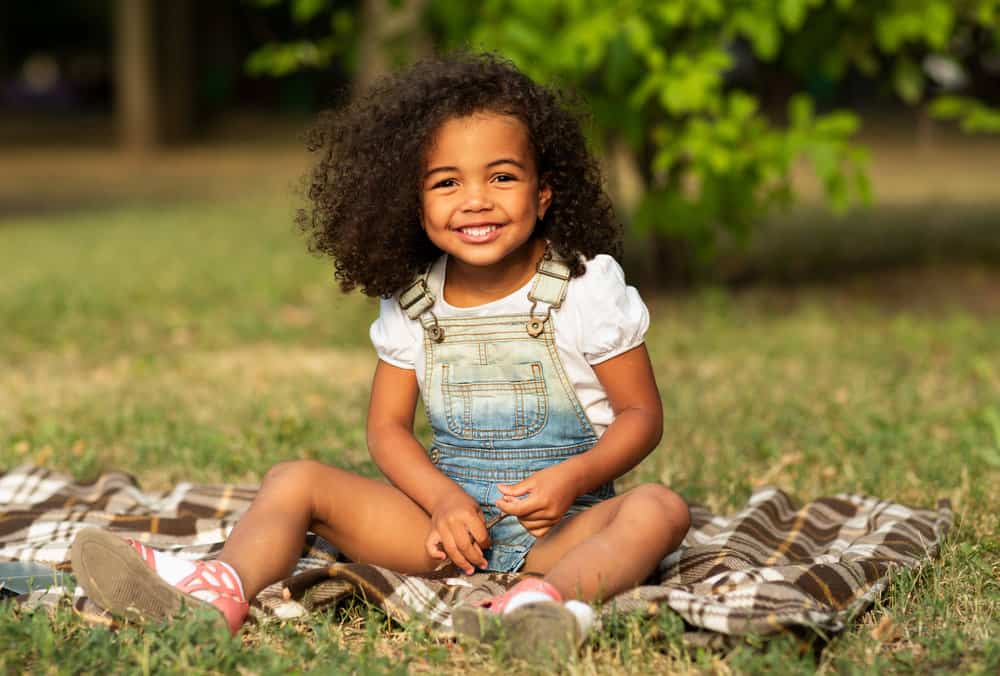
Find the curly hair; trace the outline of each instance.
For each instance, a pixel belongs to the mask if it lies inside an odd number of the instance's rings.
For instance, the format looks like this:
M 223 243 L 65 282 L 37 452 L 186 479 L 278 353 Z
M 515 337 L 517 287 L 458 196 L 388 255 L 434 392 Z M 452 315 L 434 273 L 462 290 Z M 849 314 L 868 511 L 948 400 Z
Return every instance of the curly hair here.
M 309 208 L 299 210 L 296 221 L 308 237 L 310 251 L 333 256 L 340 288 L 346 292 L 360 286 L 365 295 L 388 297 L 408 284 L 442 254 L 421 227 L 421 183 L 425 155 L 437 129 L 447 120 L 484 111 L 514 116 L 526 126 L 540 181 L 551 188 L 554 200 L 533 234 L 547 239 L 555 251 L 571 262 L 574 276 L 584 273 L 583 260 L 601 253 L 621 256 L 622 230 L 605 191 L 599 166 L 589 151 L 581 127 L 582 117 L 564 94 L 536 83 L 507 61 L 493 54 L 462 53 L 421 61 L 402 73 L 386 78 L 342 109 L 323 113 L 306 138 L 309 151 L 323 153 L 308 178 Z

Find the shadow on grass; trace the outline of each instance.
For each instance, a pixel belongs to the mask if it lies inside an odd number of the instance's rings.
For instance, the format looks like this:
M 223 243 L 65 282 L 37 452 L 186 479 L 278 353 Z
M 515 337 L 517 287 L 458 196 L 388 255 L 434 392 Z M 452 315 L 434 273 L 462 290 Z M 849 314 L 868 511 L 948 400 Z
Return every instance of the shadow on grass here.
M 817 208 L 802 207 L 773 218 L 762 226 L 748 247 L 742 250 L 732 246 L 722 250 L 717 261 L 706 274 L 709 280 L 738 286 L 759 283 L 790 284 L 806 282 L 838 281 L 859 275 L 922 267 L 962 264 L 1000 266 L 1000 207 L 999 203 L 961 205 L 937 203 L 884 206 L 837 216 Z

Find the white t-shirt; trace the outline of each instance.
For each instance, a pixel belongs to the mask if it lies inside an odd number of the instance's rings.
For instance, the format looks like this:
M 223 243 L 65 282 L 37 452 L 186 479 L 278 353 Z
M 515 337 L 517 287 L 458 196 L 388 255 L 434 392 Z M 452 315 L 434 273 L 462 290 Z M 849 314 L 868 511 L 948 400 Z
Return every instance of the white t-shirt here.
M 648 310 L 634 287 L 626 286 L 623 270 L 612 257 L 602 254 L 586 262 L 586 274 L 571 279 L 564 302 L 551 312 L 557 350 L 568 377 L 597 435 L 601 435 L 615 417 L 604 390 L 591 367 L 642 344 L 649 324 Z M 397 295 L 380 301 L 380 315 L 370 328 L 370 338 L 380 359 L 397 367 L 415 370 L 420 388 L 424 381 L 424 359 L 423 328 L 419 321 L 409 319 L 400 307 Z M 532 281 L 508 296 L 479 306 L 460 308 L 449 305 L 443 298 L 447 256 L 442 256 L 432 265 L 427 285 L 436 298 L 433 311 L 438 317 L 503 315 L 528 313 L 531 305 L 527 295 Z

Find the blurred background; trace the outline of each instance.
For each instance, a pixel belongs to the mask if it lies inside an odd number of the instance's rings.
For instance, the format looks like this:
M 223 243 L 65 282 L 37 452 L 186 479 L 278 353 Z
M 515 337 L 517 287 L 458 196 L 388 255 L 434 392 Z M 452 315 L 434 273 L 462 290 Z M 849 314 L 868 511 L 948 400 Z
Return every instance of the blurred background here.
M 53 0 L 43 5 L 8 1 L 0 4 L 0 216 L 88 208 L 136 199 L 196 198 L 228 190 L 286 189 L 309 166 L 298 139 L 317 110 L 336 105 L 379 75 L 429 53 L 464 46 L 499 50 L 537 78 L 580 92 L 593 119 L 589 134 L 603 161 L 620 216 L 641 246 L 632 246 L 628 264 L 636 280 L 663 285 L 804 281 L 932 263 L 993 263 L 1000 260 L 997 178 L 1000 174 L 1000 17 L 995 0 L 933 0 L 854 2 L 849 0 L 586 2 L 411 0 Z

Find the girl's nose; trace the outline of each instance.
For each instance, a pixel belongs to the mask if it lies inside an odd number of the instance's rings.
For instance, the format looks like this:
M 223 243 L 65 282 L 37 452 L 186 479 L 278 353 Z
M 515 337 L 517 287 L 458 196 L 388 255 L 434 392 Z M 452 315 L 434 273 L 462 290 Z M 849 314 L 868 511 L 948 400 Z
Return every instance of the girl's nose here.
M 487 190 L 481 186 L 468 186 L 466 197 L 461 208 L 466 211 L 479 211 L 492 209 L 494 205 L 488 194 Z

